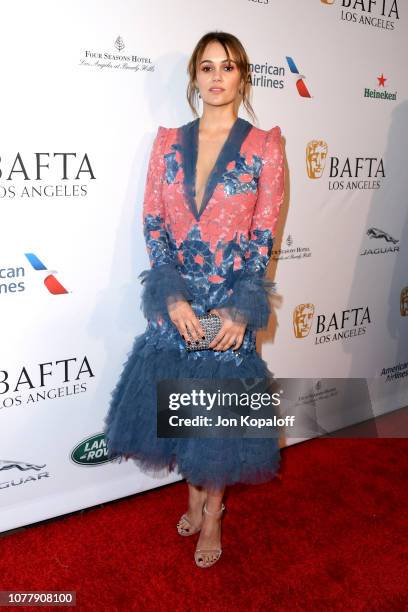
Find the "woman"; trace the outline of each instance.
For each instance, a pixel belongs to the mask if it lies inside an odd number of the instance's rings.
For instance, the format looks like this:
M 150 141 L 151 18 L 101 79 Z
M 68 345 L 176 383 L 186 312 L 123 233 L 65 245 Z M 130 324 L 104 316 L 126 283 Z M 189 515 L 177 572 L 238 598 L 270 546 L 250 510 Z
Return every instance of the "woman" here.
M 280 457 L 278 439 L 232 438 L 158 438 L 156 432 L 156 384 L 160 379 L 199 378 L 264 378 L 274 376 L 256 350 L 256 330 L 266 327 L 270 311 L 269 293 L 274 290 L 274 283 L 264 276 L 271 254 L 277 220 L 284 193 L 284 169 L 280 130 L 278 125 L 265 132 L 237 115 L 240 102 L 254 116 L 249 100 L 249 61 L 243 46 L 235 36 L 222 32 L 209 32 L 201 38 L 193 52 L 188 69 L 190 78 L 187 97 L 196 119 L 178 128 L 159 127 L 150 155 L 143 209 L 144 232 L 151 268 L 142 272 L 142 308 L 148 323 L 144 333 L 136 337 L 112 397 L 105 428 L 109 456 L 131 457 L 141 469 L 155 473 L 161 467 L 171 471 L 176 467 L 188 482 L 189 494 L 188 510 L 177 524 L 178 533 L 184 536 L 200 532 L 195 553 L 196 564 L 200 567 L 212 566 L 221 556 L 221 521 L 225 487 L 237 482 L 258 483 L 273 479 L 279 467 Z M 222 322 L 221 328 L 206 350 L 188 351 L 185 343 L 198 342 L 205 332 L 197 317 L 209 312 L 218 314 Z M 197 94 L 203 99 L 203 113 L 199 119 L 194 102 Z

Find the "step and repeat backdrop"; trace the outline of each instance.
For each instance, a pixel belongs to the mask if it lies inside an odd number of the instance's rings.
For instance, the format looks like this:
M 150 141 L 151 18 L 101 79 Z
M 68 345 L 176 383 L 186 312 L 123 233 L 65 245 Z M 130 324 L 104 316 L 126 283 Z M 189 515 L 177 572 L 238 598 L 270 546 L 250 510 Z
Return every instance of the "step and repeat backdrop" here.
M 158 126 L 175 127 L 194 119 L 186 101 L 187 62 L 198 39 L 209 30 L 225 30 L 240 38 L 251 59 L 252 103 L 261 129 L 281 126 L 286 156 L 287 188 L 268 276 L 276 280 L 278 293 L 268 330 L 259 334 L 259 350 L 276 377 L 305 377 L 315 382 L 299 392 L 299 400 L 336 416 L 338 428 L 363 420 L 358 397 L 344 391 L 345 380 L 367 378 L 371 410 L 378 415 L 407 405 L 408 385 L 408 150 L 408 92 L 405 61 L 408 49 L 408 5 L 401 0 L 205 0 L 174 0 L 38 1 L 0 6 L 1 96 L 0 182 L 1 232 L 0 273 L 1 340 L 0 349 L 0 532 L 165 484 L 182 478 L 177 472 L 154 479 L 140 472 L 132 461 L 107 461 L 102 429 L 111 394 L 134 339 L 147 325 L 140 308 L 141 285 L 137 274 L 149 266 L 141 220 L 148 156 Z M 251 121 L 242 107 L 239 115 Z

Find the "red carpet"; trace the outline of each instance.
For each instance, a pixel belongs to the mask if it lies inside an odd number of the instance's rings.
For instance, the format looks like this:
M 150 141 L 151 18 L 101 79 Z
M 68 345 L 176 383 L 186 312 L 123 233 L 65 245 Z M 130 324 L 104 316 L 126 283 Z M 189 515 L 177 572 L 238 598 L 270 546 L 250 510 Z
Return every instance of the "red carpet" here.
M 223 556 L 212 569 L 199 569 L 194 565 L 193 552 L 197 537 L 180 538 L 174 526 L 184 509 L 187 489 L 184 481 L 10 533 L 0 539 L 0 590 L 77 590 L 77 610 L 119 611 L 138 610 L 283 610 L 403 611 L 408 609 L 407 485 L 408 443 L 407 439 L 317 439 L 282 449 L 282 478 L 263 485 L 230 487 L 225 502 L 227 507 L 223 524 Z

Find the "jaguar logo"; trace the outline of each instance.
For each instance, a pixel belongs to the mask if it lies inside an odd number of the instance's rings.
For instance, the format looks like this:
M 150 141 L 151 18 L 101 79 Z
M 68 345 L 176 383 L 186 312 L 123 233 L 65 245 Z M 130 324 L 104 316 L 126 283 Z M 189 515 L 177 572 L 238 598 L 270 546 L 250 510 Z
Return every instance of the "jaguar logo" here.
M 383 230 L 374 227 L 370 227 L 366 232 L 370 239 L 372 238 L 379 239 L 383 238 L 385 240 L 394 244 L 398 243 L 399 241 Z
M 12 469 L 17 469 L 21 471 L 26 471 L 30 470 L 39 471 L 44 468 L 47 464 L 39 465 L 26 462 L 10 460 L 0 460 L 0 471 L 4 471 Z

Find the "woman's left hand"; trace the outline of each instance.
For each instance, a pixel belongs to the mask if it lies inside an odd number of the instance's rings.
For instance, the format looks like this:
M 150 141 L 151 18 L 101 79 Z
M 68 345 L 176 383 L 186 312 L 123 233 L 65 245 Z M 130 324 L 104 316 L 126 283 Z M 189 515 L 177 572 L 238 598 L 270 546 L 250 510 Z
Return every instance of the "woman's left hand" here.
M 208 312 L 218 315 L 222 321 L 222 326 L 218 333 L 214 338 L 209 345 L 209 348 L 223 351 L 232 347 L 234 350 L 238 350 L 242 344 L 246 327 L 246 323 L 235 322 L 227 315 L 226 311 L 221 308 L 219 309 L 213 308 Z

